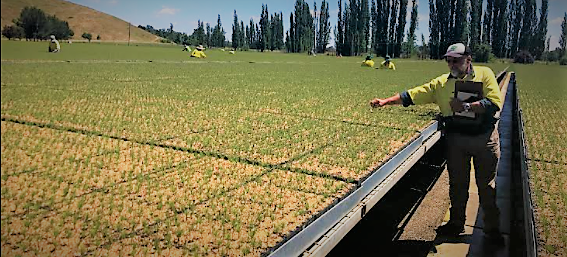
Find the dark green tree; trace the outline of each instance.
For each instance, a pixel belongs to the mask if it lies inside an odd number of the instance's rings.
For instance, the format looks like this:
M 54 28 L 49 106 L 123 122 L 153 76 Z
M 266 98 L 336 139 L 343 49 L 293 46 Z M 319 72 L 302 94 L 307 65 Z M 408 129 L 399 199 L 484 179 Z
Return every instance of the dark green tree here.
M 422 44 L 420 51 L 420 59 L 425 59 L 427 55 L 429 55 L 428 45 L 425 42 L 425 38 L 422 32 L 421 36 Z
M 491 36 L 493 35 L 492 31 L 493 19 L 492 21 L 493 16 L 494 0 L 487 0 L 487 4 L 484 16 L 483 23 L 483 29 L 482 33 L 483 39 L 483 43 L 487 44 L 491 44 L 492 40 L 491 41 Z
M 279 27 L 278 23 L 279 21 L 277 15 L 278 14 L 272 14 L 270 17 L 270 26 L 269 24 L 270 32 L 270 41 L 269 39 L 270 44 L 269 48 L 271 51 L 276 50 L 277 41 L 277 37 L 278 33 L 277 30 Z
M 84 32 L 81 37 L 88 40 L 90 42 L 92 39 L 92 35 L 90 33 Z
M 542 3 L 540 11 L 540 16 L 537 29 L 534 40 L 534 50 L 533 54 L 535 59 L 541 59 L 542 55 L 545 50 L 545 46 L 547 35 L 548 12 L 548 0 L 542 0 Z
M 268 13 L 268 9 L 267 5 L 262 4 L 262 12 L 260 20 L 260 28 L 259 49 L 263 52 L 264 50 L 269 48 L 270 44 L 269 40 L 270 40 L 271 35 L 270 34 L 270 23 Z
M 481 24 L 482 10 L 482 1 L 480 0 L 470 0 L 471 7 L 470 14 L 471 18 L 470 29 L 470 42 L 471 48 L 475 48 L 473 47 L 481 42 L 481 28 L 482 22 Z
M 252 18 L 250 20 L 250 32 L 249 41 L 249 45 L 251 49 L 257 49 L 256 38 L 257 38 L 256 33 L 256 27 L 254 22 Z
M 288 52 L 296 52 L 296 47 L 295 49 L 296 44 L 295 33 L 295 27 L 296 27 L 293 13 L 294 12 L 290 13 L 290 20 L 289 39 L 285 42 L 289 41 L 288 46 Z
M 320 16 L 318 13 L 317 8 L 316 1 L 314 1 L 313 10 L 313 17 L 312 15 L 313 23 L 313 35 L 312 33 L 313 38 L 314 42 L 313 40 L 314 51 L 317 51 L 317 39 L 316 39 L 318 31 L 318 17 Z
M 397 23 L 396 22 L 399 6 L 399 0 L 393 0 L 393 2 L 390 7 L 391 8 L 389 20 L 390 21 L 389 26 L 388 38 L 387 45 L 386 44 L 387 49 L 386 54 L 388 54 L 393 55 L 394 51 L 395 42 L 397 41 L 396 38 L 397 33 L 396 32 L 396 27 Z
M 518 49 L 527 51 L 531 53 L 533 49 L 532 45 L 535 25 L 537 20 L 536 13 L 536 4 L 535 0 L 524 0 L 522 11 L 523 21 L 518 45 Z
M 219 13 L 217 20 L 217 24 L 214 28 L 212 34 L 212 42 L 213 46 L 218 47 L 224 47 L 224 43 L 225 39 L 224 30 L 222 26 L 220 15 Z
M 34 39 L 33 40 L 43 39 L 48 37 L 46 29 L 47 23 L 47 17 L 43 10 L 40 9 L 33 6 L 28 6 L 21 10 L 20 17 L 13 21 L 15 24 L 20 27 L 24 30 L 25 38 L 28 40 Z
M 241 19 L 239 29 L 240 29 L 239 34 L 238 41 L 239 39 L 239 47 L 247 49 L 248 48 L 248 44 L 246 42 L 245 33 L 245 29 L 243 21 Z
M 392 57 L 398 57 L 400 56 L 402 43 L 404 36 L 406 22 L 407 10 L 408 0 L 400 0 L 399 12 L 398 19 L 396 27 L 396 34 L 395 39 L 394 56 Z
M 278 20 L 277 28 L 276 47 L 279 51 L 280 50 L 284 48 L 284 33 L 283 18 L 283 14 L 281 11 L 278 16 L 279 22 Z
M 412 0 L 412 10 L 411 14 L 410 25 L 407 38 L 407 44 L 408 48 L 406 49 L 406 53 L 407 53 L 411 56 L 412 52 L 414 51 L 416 38 L 415 31 L 416 30 L 418 25 L 417 21 L 418 15 L 418 7 L 416 1 L 417 0 Z
M 59 19 L 53 15 L 46 15 L 44 11 L 33 6 L 23 7 L 19 17 L 13 21 L 15 25 L 23 29 L 24 37 L 28 40 L 39 40 L 48 39 L 50 35 L 55 35 L 59 39 L 67 39 L 73 36 L 74 32 L 69 27 L 68 23 Z
M 206 43 L 207 47 L 211 47 L 212 45 L 212 29 L 209 23 L 207 23 L 206 26 Z M 180 40 L 176 40 L 174 41 L 178 41 Z
M 563 21 L 561 25 L 561 33 L 559 41 L 560 57 L 560 58 L 565 56 L 567 51 L 567 12 L 565 12 Z
M 362 30 L 361 35 L 361 48 L 363 52 L 368 52 L 368 47 L 370 43 L 371 28 L 370 27 L 370 15 L 369 4 L 368 0 L 361 0 L 360 4 L 360 8 L 359 23 L 360 21 L 359 29 L 361 29 Z
M 324 53 L 329 40 L 330 28 L 329 13 L 327 1 L 323 0 L 321 4 L 321 8 L 320 13 L 318 25 L 319 25 L 316 44 L 317 52 L 320 53 Z
M 388 32 L 388 24 L 390 13 L 390 0 L 376 0 L 376 8 L 373 14 L 371 15 L 375 21 L 376 25 L 374 25 L 373 32 L 375 35 L 374 39 L 375 41 L 373 44 L 375 53 L 380 56 L 384 56 L 388 54 L 389 39 Z
M 430 54 L 431 58 L 435 59 L 439 59 L 440 57 L 439 47 L 440 35 L 440 27 L 438 18 L 436 5 L 434 1 L 436 0 L 429 0 L 430 17 L 429 22 L 430 37 L 429 42 L 429 46 Z
M 191 36 L 191 41 L 193 42 L 189 42 L 193 45 L 201 45 L 206 44 L 206 36 L 203 21 L 202 23 L 199 19 L 197 28 L 195 28 L 193 33 Z
M 455 18 L 453 30 L 453 42 L 461 42 L 465 44 L 469 41 L 470 27 L 467 21 L 467 17 L 469 14 L 469 10 L 467 0 L 457 0 L 457 3 L 455 11 Z
M 235 50 L 240 47 L 239 43 L 240 39 L 240 25 L 238 21 L 238 17 L 235 9 L 234 12 L 234 19 L 232 27 L 232 48 Z
M 48 16 L 47 17 L 47 23 L 45 27 L 45 37 L 46 39 L 49 35 L 53 35 L 58 39 L 67 39 L 71 38 L 74 34 L 74 32 L 70 29 L 69 24 L 65 21 L 58 19 L 55 15 L 51 16 L 52 15 Z
M 508 24 L 509 29 L 508 36 L 508 52 L 507 57 L 513 57 L 518 51 L 518 42 L 520 34 L 522 27 L 523 12 L 522 11 L 521 4 L 524 0 L 511 0 L 509 10 L 509 15 L 508 19 L 509 25 Z
M 337 54 L 341 54 L 342 56 L 344 49 L 344 23 L 345 25 L 344 19 L 342 5 L 342 0 L 338 0 L 338 18 L 337 25 L 335 28 L 335 45 Z
M 436 0 L 436 7 L 439 30 L 439 37 L 438 46 L 439 46 L 438 50 L 440 55 L 442 55 L 450 44 L 451 44 L 452 38 L 451 32 L 452 28 L 452 16 L 450 15 L 453 11 L 450 0 Z M 441 56 L 438 57 L 441 58 Z
M 289 35 L 290 41 L 289 48 L 290 52 L 303 52 L 312 50 L 314 48 L 315 30 L 314 19 L 310 12 L 309 4 L 302 0 L 297 0 L 295 4 L 294 12 L 290 16 L 290 26 Z
M 492 29 L 491 42 L 492 50 L 496 57 L 502 58 L 506 56 L 506 47 L 507 43 L 506 41 L 508 32 L 507 13 L 507 6 L 508 8 L 507 0 L 494 0 L 493 5 L 493 16 L 492 23 L 493 21 Z
M 24 37 L 24 31 L 21 27 L 14 25 L 5 25 L 2 30 L 1 32 L 3 36 L 4 36 L 10 40 L 13 38 L 17 38 L 20 39 Z

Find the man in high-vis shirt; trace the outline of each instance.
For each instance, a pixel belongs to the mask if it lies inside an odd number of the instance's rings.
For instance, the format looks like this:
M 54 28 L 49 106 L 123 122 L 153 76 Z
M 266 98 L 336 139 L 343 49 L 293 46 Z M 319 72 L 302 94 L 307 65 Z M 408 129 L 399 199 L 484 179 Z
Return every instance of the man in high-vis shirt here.
M 396 68 L 393 62 L 392 63 L 389 55 L 386 55 L 385 60 L 380 64 L 379 69 L 385 69 L 396 70 Z
M 472 157 L 480 200 L 484 213 L 484 234 L 488 241 L 499 245 L 503 244 L 504 240 L 500 232 L 499 216 L 500 212 L 496 204 L 495 180 L 498 161 L 500 157 L 500 150 L 499 137 L 496 125 L 497 120 L 496 115 L 503 105 L 498 84 L 493 72 L 489 67 L 473 66 L 470 49 L 461 43 L 449 46 L 445 55 L 450 72 L 442 75 L 421 86 L 413 88 L 385 99 L 374 98 L 369 104 L 373 107 L 400 104 L 406 107 L 410 105 L 419 104 L 436 103 L 439 107 L 447 144 L 446 155 L 450 186 L 450 221 L 436 230 L 439 235 L 450 236 L 456 236 L 464 232 L 465 214 L 470 179 L 471 159 Z M 464 102 L 455 97 L 455 83 L 465 83 L 477 82 L 478 87 L 482 82 L 482 94 L 476 102 Z M 455 113 L 468 113 L 479 119 L 475 126 L 464 122 Z
M 367 55 L 365 59 L 362 63 L 361 66 L 364 67 L 374 67 L 374 60 L 373 62 L 372 57 L 371 55 Z
M 205 48 L 201 45 L 200 45 L 196 47 L 191 54 L 190 57 L 201 58 L 205 58 L 207 57 L 205 53 L 204 54 L 204 50 Z
M 56 39 L 54 35 L 51 35 L 50 37 L 50 41 L 48 49 L 48 51 L 52 53 L 56 53 L 60 51 L 60 43 Z

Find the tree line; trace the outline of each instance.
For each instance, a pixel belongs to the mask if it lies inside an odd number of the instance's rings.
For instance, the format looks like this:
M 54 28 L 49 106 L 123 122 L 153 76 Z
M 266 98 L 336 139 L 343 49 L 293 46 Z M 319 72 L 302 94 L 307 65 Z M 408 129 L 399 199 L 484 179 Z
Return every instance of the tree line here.
M 228 45 L 225 36 L 226 32 L 225 32 L 221 22 L 220 15 L 218 15 L 217 23 L 215 27 L 211 27 L 209 23 L 205 23 L 198 20 L 197 26 L 194 30 L 192 34 L 189 35 L 184 32 L 178 32 L 173 30 L 173 24 L 170 23 L 169 29 L 156 29 L 150 25 L 143 26 L 139 24 L 138 28 L 142 29 L 162 38 L 162 42 L 167 43 L 172 42 L 177 44 L 194 45 L 205 45 L 208 47 L 223 47 Z
M 237 49 L 242 49 L 246 50 L 251 49 L 256 49 L 261 51 L 268 50 L 280 50 L 284 48 L 284 39 L 283 35 L 284 31 L 283 24 L 283 14 L 276 12 L 270 15 L 268 10 L 268 6 L 263 4 L 259 23 L 255 23 L 253 19 L 245 26 L 242 20 L 239 22 L 236 10 L 234 10 L 234 18 L 232 40 L 232 48 Z
M 54 15 L 48 15 L 42 10 L 33 6 L 27 6 L 22 9 L 19 17 L 13 20 L 14 25 L 5 25 L 2 30 L 2 35 L 9 39 L 16 38 L 30 40 L 46 40 L 52 35 L 59 39 L 68 39 L 74 36 L 74 32 L 70 29 L 68 22 L 61 20 Z
M 536 59 L 543 59 L 545 54 L 549 52 L 549 37 L 547 37 L 548 5 L 548 0 L 542 0 L 538 16 L 538 10 L 535 0 L 487 0 L 485 9 L 483 12 L 483 0 L 429 0 L 430 14 L 429 28 L 430 32 L 429 49 L 431 58 L 437 59 L 441 58 L 447 46 L 455 42 L 468 42 L 475 52 L 484 49 L 498 58 L 513 58 L 519 54 L 532 56 Z M 561 56 L 564 55 L 565 46 L 560 44 Z M 564 29 L 560 38 L 566 38 L 566 34 Z M 471 17 L 471 23 L 466 22 L 467 17 Z
M 567 12 L 563 20 L 558 50 L 549 51 L 550 37 L 547 36 L 548 0 L 542 0 L 539 9 L 535 0 L 486 0 L 486 5 L 482 4 L 485 0 L 429 0 L 429 42 L 425 44 L 425 36 L 421 35 L 422 46 L 415 45 L 418 13 L 416 0 L 401 0 L 338 0 L 337 23 L 333 29 L 336 52 L 344 56 L 371 53 L 381 56 L 403 57 L 418 53 L 422 57 L 440 59 L 449 45 L 458 42 L 468 43 L 479 56 L 503 58 L 513 58 L 519 54 L 527 54 L 536 59 L 549 59 L 553 55 L 557 60 L 566 54 L 567 20 Z M 209 47 L 231 47 L 235 49 L 279 50 L 290 52 L 325 52 L 330 39 L 331 27 L 329 13 L 329 2 L 322 0 L 318 11 L 316 1 L 312 7 L 304 0 L 296 0 L 294 9 L 289 16 L 289 29 L 284 31 L 284 16 L 282 12 L 270 14 L 267 5 L 263 4 L 258 24 L 252 18 L 247 25 L 239 19 L 235 9 L 231 40 L 228 40 L 219 15 L 215 26 L 199 21 L 192 34 L 188 34 L 174 31 L 172 23 L 168 29 L 155 29 L 150 25 L 138 27 L 163 38 L 164 42 L 173 42 L 178 44 L 205 45 Z M 1 33 L 8 38 L 25 38 L 29 40 L 43 40 L 54 34 L 58 39 L 69 39 L 75 34 L 69 27 L 68 23 L 33 6 L 28 6 L 23 9 L 13 25 L 4 26 Z M 406 18 L 409 7 L 411 12 L 409 28 L 406 33 Z

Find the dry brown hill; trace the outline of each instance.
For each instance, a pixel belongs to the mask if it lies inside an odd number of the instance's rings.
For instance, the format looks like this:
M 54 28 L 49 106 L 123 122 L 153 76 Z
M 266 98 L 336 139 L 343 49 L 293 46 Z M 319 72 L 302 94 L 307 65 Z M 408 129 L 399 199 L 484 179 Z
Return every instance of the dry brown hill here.
M 102 41 L 128 41 L 128 22 L 118 18 L 84 6 L 61 0 L 1 0 L 1 26 L 9 25 L 13 24 L 12 20 L 20 15 L 21 10 L 27 6 L 34 6 L 41 9 L 48 14 L 55 15 L 60 19 L 68 22 L 70 27 L 75 33 L 73 39 L 82 39 L 81 35 L 85 32 L 92 34 L 94 40 L 100 34 Z M 132 25 L 130 38 L 131 42 L 159 42 L 159 37 Z

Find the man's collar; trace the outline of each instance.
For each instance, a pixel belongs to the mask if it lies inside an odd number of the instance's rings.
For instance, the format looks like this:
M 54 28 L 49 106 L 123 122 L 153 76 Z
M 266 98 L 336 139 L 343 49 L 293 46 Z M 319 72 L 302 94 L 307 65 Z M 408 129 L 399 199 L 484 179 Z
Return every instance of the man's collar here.
M 471 64 L 470 64 L 466 75 L 465 78 L 470 74 L 473 79 L 475 76 L 475 75 L 472 63 L 471 61 Z M 448 79 L 459 79 L 455 77 L 454 77 L 450 72 L 449 75 Z

